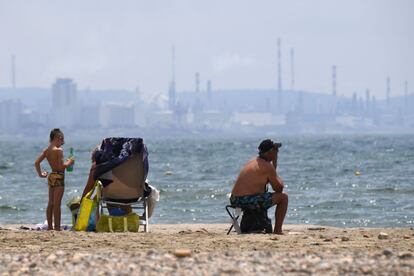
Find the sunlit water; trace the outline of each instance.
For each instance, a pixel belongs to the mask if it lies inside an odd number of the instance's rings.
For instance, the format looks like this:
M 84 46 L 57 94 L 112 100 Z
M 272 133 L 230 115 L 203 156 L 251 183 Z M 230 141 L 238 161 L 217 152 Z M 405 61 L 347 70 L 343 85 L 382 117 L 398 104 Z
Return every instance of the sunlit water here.
M 279 156 L 279 173 L 285 183 L 285 191 L 289 193 L 289 206 L 286 223 L 293 224 L 304 223 L 336 226 L 403 227 L 414 226 L 414 136 L 380 136 L 297 136 L 279 137 L 283 144 Z M 240 139 L 179 139 L 151 140 L 145 141 L 148 147 L 150 164 L 149 179 L 161 192 L 161 199 L 153 217 L 153 223 L 225 223 L 229 220 L 224 208 L 228 201 L 228 195 L 242 165 L 257 153 L 257 146 L 261 139 Z M 21 223 L 38 223 L 44 221 L 47 198 L 47 184 L 45 179 L 39 178 L 35 172 L 33 164 L 38 154 L 46 146 L 45 142 L 0 141 L 0 224 Z M 66 174 L 66 184 L 62 207 L 63 223 L 70 223 L 70 213 L 64 204 L 72 197 L 82 192 L 90 166 L 89 150 L 100 141 L 75 142 L 66 140 L 65 153 L 69 147 L 75 147 L 76 163 L 74 171 Z M 268 213 L 273 217 L 274 207 Z M 48 169 L 47 163 L 42 166 Z M 359 176 L 354 173 L 360 171 Z

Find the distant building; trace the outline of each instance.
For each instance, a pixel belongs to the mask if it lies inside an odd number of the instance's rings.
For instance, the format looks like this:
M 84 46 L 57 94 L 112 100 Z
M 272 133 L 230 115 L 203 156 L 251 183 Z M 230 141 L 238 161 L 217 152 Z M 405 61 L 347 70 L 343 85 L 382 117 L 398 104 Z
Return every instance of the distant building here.
M 23 108 L 22 104 L 20 100 L 5 100 L 0 102 L 0 130 L 5 131 L 11 130 L 15 130 L 19 128 L 21 121 L 21 117 L 23 112 Z
M 160 129 L 171 129 L 175 127 L 176 125 L 176 121 L 175 119 L 176 117 L 173 111 L 169 110 L 162 110 L 164 111 L 159 111 L 151 113 L 147 118 L 146 125 L 146 126 L 155 128 Z
M 55 82 L 52 87 L 52 107 L 50 117 L 50 121 L 53 125 L 58 126 L 71 127 L 75 124 L 76 106 L 76 101 L 77 87 L 75 83 L 71 79 L 65 78 L 58 78 Z
M 130 104 L 113 103 L 109 103 L 104 105 L 102 109 L 102 113 L 101 120 L 103 126 L 112 128 L 131 127 L 135 126 L 135 112 L 134 105 Z
M 286 120 L 284 115 L 276 115 L 269 112 L 236 112 L 232 115 L 231 119 L 231 123 L 234 124 L 238 124 L 243 126 L 248 125 L 260 127 L 263 126 L 275 126 L 279 125 L 280 126 L 285 124 Z
M 77 88 L 76 84 L 71 80 L 73 79 L 63 78 L 58 78 L 54 84 L 53 83 L 52 92 L 52 102 L 54 107 L 58 107 L 59 108 L 68 106 L 72 106 L 76 104 L 76 92 Z
M 100 126 L 100 105 L 94 104 L 96 105 L 92 105 L 88 104 L 89 105 L 83 105 L 78 108 L 77 116 L 77 120 L 76 127 L 85 128 L 96 128 Z

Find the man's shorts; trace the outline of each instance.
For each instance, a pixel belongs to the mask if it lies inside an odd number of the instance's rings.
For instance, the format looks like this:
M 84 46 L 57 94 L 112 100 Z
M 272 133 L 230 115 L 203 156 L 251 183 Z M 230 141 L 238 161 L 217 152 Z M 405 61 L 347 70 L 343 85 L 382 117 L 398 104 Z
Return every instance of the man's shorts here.
M 268 192 L 262 194 L 260 194 L 241 196 L 233 196 L 233 194 L 230 198 L 230 203 L 235 206 L 253 206 L 267 209 L 273 206 L 272 199 L 272 193 Z

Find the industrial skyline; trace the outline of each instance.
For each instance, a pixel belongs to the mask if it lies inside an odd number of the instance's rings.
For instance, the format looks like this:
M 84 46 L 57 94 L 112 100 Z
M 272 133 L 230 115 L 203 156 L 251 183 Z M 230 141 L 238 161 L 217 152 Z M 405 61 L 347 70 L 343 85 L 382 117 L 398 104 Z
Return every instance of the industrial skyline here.
M 294 48 L 291 48 L 289 53 L 290 57 L 290 89 L 284 89 L 282 84 L 283 82 L 282 73 L 283 71 L 281 62 L 282 58 L 282 42 L 281 38 L 277 38 L 277 85 L 275 88 L 278 92 L 278 100 L 280 107 L 283 106 L 282 91 L 295 91 L 295 78 L 294 55 Z M 171 78 L 168 86 L 169 108 L 173 110 L 176 100 L 176 95 L 177 91 L 176 84 L 176 54 L 175 45 L 171 45 Z M 337 96 L 337 65 L 332 65 L 331 70 L 331 95 L 335 97 Z M 10 68 L 11 82 L 10 86 L 13 90 L 16 89 L 16 55 L 11 55 L 11 64 Z M 386 80 L 385 99 L 388 104 L 391 96 L 391 77 L 387 75 Z M 200 72 L 195 72 L 194 77 L 195 82 L 194 89 L 198 93 L 200 90 Z M 405 95 L 409 94 L 408 87 L 408 81 L 404 80 L 404 92 L 400 95 Z M 326 93 L 323 91 L 312 91 L 304 89 L 300 89 L 297 91 L 305 91 L 319 93 Z M 350 97 L 354 96 L 348 93 L 341 93 L 340 96 Z M 212 80 L 207 80 L 210 86 Z M 185 90 L 189 92 L 192 88 Z M 400 96 L 399 92 L 394 94 Z M 253 90 L 257 88 L 249 88 Z M 369 88 L 365 88 L 366 90 L 370 90 Z M 381 99 L 381 95 L 377 98 Z M 248 87 L 243 89 L 249 89 Z
M 410 12 L 414 5 L 412 1 L 403 0 L 393 1 L 336 1 L 320 0 L 313 2 L 281 1 L 263 1 L 260 5 L 247 1 L 196 1 L 175 0 L 160 3 L 125 0 L 121 6 L 109 1 L 72 1 L 68 3 L 44 0 L 36 3 L 18 0 L 0 2 L 0 32 L 4 35 L 0 47 L 0 87 L 10 87 L 10 56 L 15 55 L 16 74 L 15 79 L 17 87 L 48 87 L 57 77 L 69 77 L 75 80 L 79 87 L 97 89 L 118 88 L 134 90 L 139 85 L 142 97 L 151 97 L 164 92 L 170 79 L 169 48 L 175 44 L 177 61 L 175 81 L 177 91 L 189 90 L 194 88 L 194 73 L 199 71 L 201 82 L 210 79 L 217 89 L 267 89 L 277 87 L 277 37 L 282 38 L 281 48 L 282 88 L 287 91 L 291 86 L 290 49 L 294 47 L 295 90 L 315 91 L 331 94 L 331 67 L 336 64 L 338 71 L 337 94 L 351 97 L 354 90 L 361 91 L 367 88 L 379 99 L 385 98 L 384 79 L 389 75 L 392 80 L 392 95 L 403 95 L 405 82 L 414 83 L 414 53 L 414 35 L 410 28 L 414 23 Z

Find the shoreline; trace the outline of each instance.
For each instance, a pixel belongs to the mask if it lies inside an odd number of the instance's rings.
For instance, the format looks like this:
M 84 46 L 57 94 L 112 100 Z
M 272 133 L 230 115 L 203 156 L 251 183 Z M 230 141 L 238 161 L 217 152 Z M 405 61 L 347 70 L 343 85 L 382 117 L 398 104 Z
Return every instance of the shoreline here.
M 327 273 L 332 274 L 353 273 L 400 274 L 414 274 L 414 228 L 343 228 L 314 225 L 284 225 L 285 235 L 261 234 L 249 234 L 239 235 L 234 232 L 226 236 L 230 224 L 150 224 L 150 233 L 104 233 L 61 231 L 35 231 L 19 229 L 20 224 L 13 225 L 0 225 L 0 272 L 14 274 L 30 273 L 39 274 L 61 274 L 96 273 L 107 270 L 109 274 L 138 273 L 146 275 L 165 274 L 242 274 L 249 273 L 265 275 L 273 275 L 277 273 L 298 275 Z M 187 249 L 188 257 L 181 258 L 175 255 L 179 249 Z

